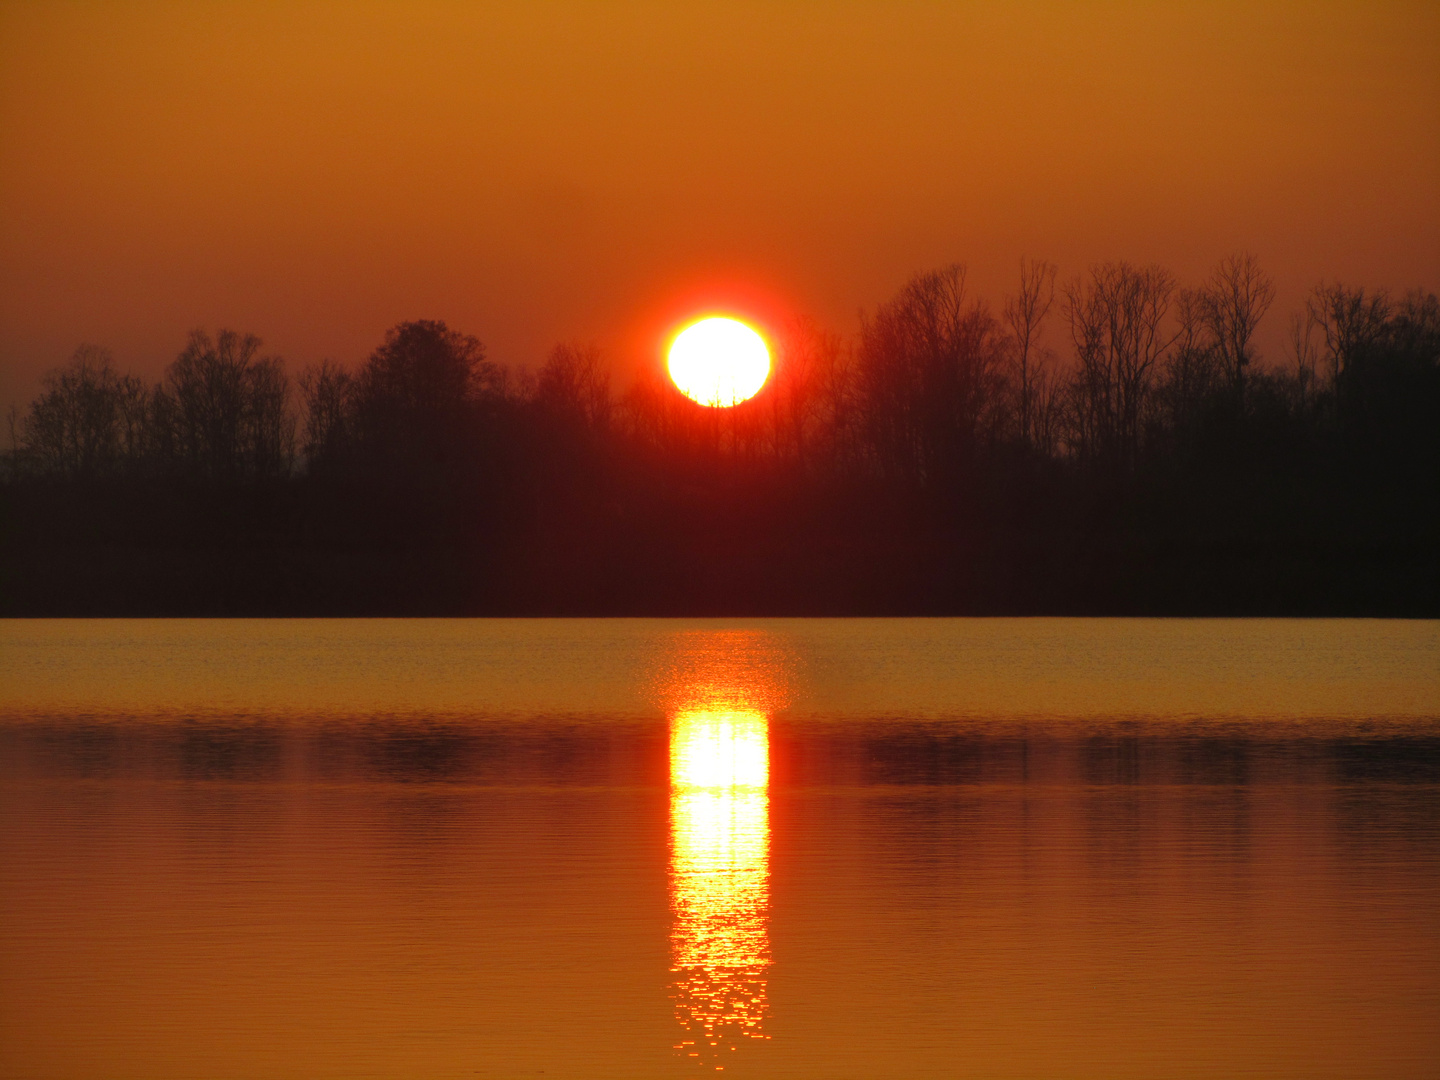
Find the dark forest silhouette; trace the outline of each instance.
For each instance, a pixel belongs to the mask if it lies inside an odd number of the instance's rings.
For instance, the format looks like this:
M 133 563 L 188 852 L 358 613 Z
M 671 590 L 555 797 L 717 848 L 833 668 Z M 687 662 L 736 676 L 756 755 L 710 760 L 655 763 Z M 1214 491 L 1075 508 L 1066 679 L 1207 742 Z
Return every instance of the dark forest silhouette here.
M 0 606 L 6 614 L 1440 614 L 1440 301 L 1417 291 L 1400 298 L 1341 285 L 1317 286 L 1292 321 L 1288 356 L 1265 366 L 1253 340 L 1274 299 L 1273 284 L 1250 255 L 1233 256 L 1197 288 L 1182 287 L 1162 268 L 1108 262 L 1063 285 L 1049 263 L 1022 261 L 1018 290 L 996 311 L 969 293 L 960 266 L 918 276 L 864 320 L 852 341 L 797 319 L 774 339 L 775 373 L 758 396 L 730 410 L 708 410 L 681 396 L 655 366 L 617 397 L 597 348 L 562 344 L 535 375 L 518 376 L 491 362 L 479 341 L 431 320 L 399 324 L 356 372 L 328 361 L 291 376 L 252 334 L 196 332 L 156 386 L 117 372 L 105 350 L 83 345 L 26 412 L 12 415 L 12 450 L 4 467 Z

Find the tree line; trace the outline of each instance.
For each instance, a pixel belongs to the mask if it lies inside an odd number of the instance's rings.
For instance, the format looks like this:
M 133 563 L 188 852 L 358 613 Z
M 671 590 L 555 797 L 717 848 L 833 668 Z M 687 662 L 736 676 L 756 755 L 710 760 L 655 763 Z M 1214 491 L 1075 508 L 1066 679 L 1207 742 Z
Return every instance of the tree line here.
M 328 360 L 293 374 L 250 333 L 196 331 L 156 385 L 119 372 L 106 350 L 82 345 L 24 413 L 14 410 L 4 480 L 4 560 L 15 610 L 682 613 L 887 612 L 1436 613 L 1440 459 L 1440 300 L 1419 290 L 1400 296 L 1337 284 L 1318 285 L 1291 317 L 1286 355 L 1264 361 L 1254 341 L 1275 300 L 1274 284 L 1253 256 L 1237 253 L 1192 287 L 1160 267 L 1106 262 L 1065 283 L 1049 262 L 1022 260 L 1014 291 L 996 308 L 972 293 L 960 265 L 918 275 L 869 314 L 849 339 L 799 317 L 773 334 L 774 372 L 759 395 L 731 409 L 707 409 L 684 398 L 654 365 L 618 394 L 598 348 L 562 343 L 533 374 L 493 363 L 479 340 L 432 320 L 399 324 L 355 371 Z

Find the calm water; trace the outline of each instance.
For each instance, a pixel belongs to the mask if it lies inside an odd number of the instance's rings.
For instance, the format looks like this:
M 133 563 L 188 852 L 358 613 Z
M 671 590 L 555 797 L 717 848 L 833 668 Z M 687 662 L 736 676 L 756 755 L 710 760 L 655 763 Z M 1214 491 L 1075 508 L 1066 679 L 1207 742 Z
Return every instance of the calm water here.
M 1411 622 L 1034 620 L 542 621 L 77 621 L 0 623 L 0 1074 L 18 1077 L 673 1077 L 712 1075 L 795 1077 L 1420 1077 L 1440 1074 L 1440 623 Z

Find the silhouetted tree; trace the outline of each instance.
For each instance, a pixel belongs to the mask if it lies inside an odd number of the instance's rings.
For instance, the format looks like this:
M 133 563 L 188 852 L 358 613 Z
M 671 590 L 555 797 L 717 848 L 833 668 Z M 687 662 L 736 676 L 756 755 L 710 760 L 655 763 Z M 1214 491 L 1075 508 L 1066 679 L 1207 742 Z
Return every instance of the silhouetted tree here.
M 1382 291 L 1367 295 L 1364 289 L 1352 289 L 1338 283 L 1331 285 L 1322 284 L 1316 287 L 1307 301 L 1307 310 L 1310 318 L 1321 333 L 1323 342 L 1323 358 L 1328 364 L 1330 386 L 1337 394 L 1348 372 L 1363 363 L 1384 339 L 1390 314 L 1389 297 Z
M 537 377 L 534 392 L 534 400 L 541 410 L 555 418 L 577 424 L 593 431 L 603 431 L 610 426 L 613 406 L 610 390 L 610 377 L 599 348 L 593 345 L 561 344 L 553 349 Z
M 1440 394 L 1440 304 L 1433 295 L 1415 291 L 1396 304 L 1382 291 L 1367 295 L 1364 290 L 1335 285 L 1316 288 L 1307 307 L 1323 335 L 1325 355 L 1331 371 L 1331 392 L 1338 426 L 1356 454 L 1386 459 L 1388 470 L 1410 472 L 1409 463 L 1432 458 L 1438 437 L 1435 423 L 1426 421 Z
M 945 486 L 973 467 L 976 452 L 998 397 L 1003 346 L 998 323 L 983 304 L 966 296 L 964 267 L 955 266 L 913 278 L 895 297 L 862 323 L 856 373 L 859 404 L 867 436 L 880 467 L 886 475 L 927 486 Z
M 1292 313 L 1289 328 L 1289 342 L 1291 355 L 1294 365 L 1293 384 L 1296 406 L 1299 411 L 1308 412 L 1317 388 L 1317 374 L 1320 361 L 1320 349 L 1315 339 L 1316 323 L 1309 310 Z
M 821 329 L 811 319 L 796 317 L 785 326 L 778 339 L 773 373 L 762 394 L 769 407 L 770 444 L 776 457 L 792 459 L 802 466 L 807 465 L 813 443 L 833 441 L 837 420 L 836 397 L 845 391 L 839 386 L 841 345 L 838 337 Z
M 305 408 L 305 426 L 304 451 L 307 468 L 313 472 L 334 469 L 352 449 L 354 379 L 334 361 L 327 359 L 303 372 L 299 381 Z
M 1407 293 L 1397 306 L 1391 330 L 1391 340 L 1395 347 L 1404 354 L 1412 357 L 1423 366 L 1434 366 L 1440 359 L 1440 299 L 1434 294 L 1416 288 Z
M 295 424 L 289 405 L 289 381 L 278 358 L 258 356 L 262 343 L 257 336 L 223 329 L 213 341 L 205 332 L 196 330 L 179 358 L 167 370 L 163 392 L 152 401 L 152 424 L 170 428 L 158 440 L 171 445 L 183 468 L 209 481 L 271 480 L 288 475 L 293 463 Z
M 1425 292 L 1398 298 L 1330 284 L 1316 289 L 1292 330 L 1293 365 L 1266 367 L 1254 348 L 1255 330 L 1274 292 L 1252 257 L 1234 256 L 1189 290 L 1158 268 L 1103 263 L 1061 291 L 1074 357 L 1052 358 L 1040 334 L 1056 276 L 1048 263 L 1023 261 L 1020 288 L 999 319 L 967 292 L 960 267 L 917 275 L 845 340 L 801 319 L 776 334 L 772 377 L 751 401 L 721 410 L 686 399 L 654 363 L 614 402 L 605 359 L 594 346 L 558 345 L 534 378 L 511 382 L 475 339 L 431 320 L 398 324 L 353 376 L 329 360 L 302 373 L 294 401 L 280 360 L 263 357 L 254 335 L 197 333 L 157 387 L 117 373 L 104 351 L 83 346 L 16 422 L 9 473 L 0 474 L 0 604 L 13 613 L 257 613 L 1262 612 L 1433 614 L 1440 609 L 1440 300 Z M 291 469 L 298 421 L 304 424 L 301 469 Z
M 142 453 L 145 391 L 140 379 L 116 373 L 109 351 L 92 345 L 79 346 L 66 366 L 43 377 L 44 390 L 24 419 L 20 443 L 41 470 L 81 477 L 93 477 L 125 461 L 133 461 Z
M 450 473 L 468 466 L 483 435 L 490 406 L 502 396 L 503 380 L 497 369 L 485 359 L 485 349 L 477 338 L 451 330 L 441 321 L 404 322 L 387 332 L 384 343 L 371 355 L 356 379 L 353 394 L 355 435 L 372 467 L 411 475 L 430 469 Z
M 1156 266 L 1137 268 L 1123 261 L 1093 266 L 1087 279 L 1077 281 L 1065 289 L 1065 309 L 1078 364 L 1074 395 L 1073 434 L 1077 448 L 1083 457 L 1128 469 L 1134 467 L 1139 455 L 1141 430 L 1155 368 L 1174 339 L 1164 327 L 1176 287 L 1170 273 Z
M 1176 332 L 1165 360 L 1163 373 L 1157 392 L 1164 425 L 1172 431 L 1184 432 L 1194 427 L 1212 397 L 1226 382 L 1223 361 L 1211 330 L 1209 297 L 1201 290 L 1179 289 L 1175 295 Z
M 599 348 L 593 345 L 563 344 L 554 347 L 535 379 L 529 398 L 528 420 L 532 486 L 541 488 L 531 494 L 546 504 L 545 512 L 555 512 L 554 502 L 587 503 L 604 486 L 610 455 L 614 405 L 610 391 L 610 376 Z
M 1216 354 L 1237 397 L 1243 397 L 1245 375 L 1254 358 L 1252 340 L 1259 323 L 1273 302 L 1275 293 L 1273 282 L 1260 268 L 1254 256 L 1247 252 L 1226 257 L 1212 275 L 1203 292 L 1203 318 L 1212 338 Z
M 1017 408 L 1020 440 L 1027 446 L 1031 445 L 1036 414 L 1044 408 L 1040 401 L 1047 398 L 1045 380 L 1048 354 L 1040 349 L 1038 340 L 1054 299 L 1057 268 L 1049 262 L 1021 259 L 1019 289 L 1015 296 L 1007 298 L 1004 309 L 1004 319 L 1014 339 L 1014 359 L 1018 397 Z

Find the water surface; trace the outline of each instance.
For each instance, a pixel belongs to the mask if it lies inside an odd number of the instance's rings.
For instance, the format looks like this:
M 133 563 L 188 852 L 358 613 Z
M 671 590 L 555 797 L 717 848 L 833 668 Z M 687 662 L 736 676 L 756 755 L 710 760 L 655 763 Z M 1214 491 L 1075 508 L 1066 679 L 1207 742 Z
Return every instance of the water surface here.
M 1440 629 L 1424 622 L 1159 620 L 399 621 L 215 621 L 0 622 L 0 1073 L 22 1077 L 697 1076 L 873 1077 L 1429 1076 L 1440 1051 Z

